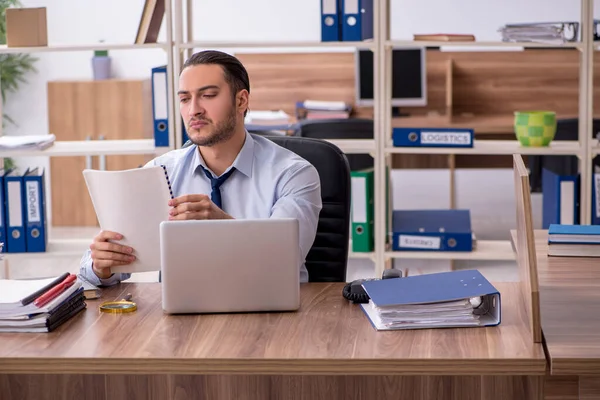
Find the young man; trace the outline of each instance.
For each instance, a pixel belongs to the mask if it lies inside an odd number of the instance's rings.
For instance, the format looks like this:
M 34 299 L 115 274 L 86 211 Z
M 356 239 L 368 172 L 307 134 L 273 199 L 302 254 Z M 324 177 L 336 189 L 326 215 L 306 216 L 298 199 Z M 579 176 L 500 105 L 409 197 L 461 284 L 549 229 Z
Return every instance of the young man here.
M 195 54 L 186 61 L 180 74 L 178 95 L 181 115 L 186 124 L 188 136 L 195 146 L 174 150 L 151 161 L 144 166 L 165 165 L 170 178 L 174 197 L 169 203 L 171 220 L 244 218 L 273 218 L 290 217 L 299 219 L 301 264 L 299 270 L 301 283 L 308 281 L 308 274 L 304 264 L 305 258 L 315 239 L 319 214 L 322 207 L 319 175 L 315 168 L 304 159 L 263 137 L 251 135 L 245 130 L 244 121 L 249 101 L 249 78 L 244 66 L 233 56 L 217 51 L 206 51 Z M 130 274 L 112 273 L 111 268 L 135 261 L 135 250 L 116 243 L 123 237 L 117 232 L 102 231 L 94 239 L 81 261 L 80 272 L 95 285 L 108 286 L 128 278 Z

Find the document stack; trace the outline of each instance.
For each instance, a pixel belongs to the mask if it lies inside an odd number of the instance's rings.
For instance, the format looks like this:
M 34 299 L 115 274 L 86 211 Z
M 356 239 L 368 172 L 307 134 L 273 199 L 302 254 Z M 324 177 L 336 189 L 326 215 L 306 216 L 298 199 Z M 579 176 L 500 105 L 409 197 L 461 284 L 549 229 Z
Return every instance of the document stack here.
M 360 305 L 376 330 L 389 330 L 462 327 L 478 327 L 499 325 L 501 320 L 500 292 L 477 270 L 464 270 L 460 271 L 444 272 L 394 279 L 365 281 L 362 285 L 370 299 L 368 303 Z
M 53 145 L 56 138 L 54 134 L 49 134 L 45 135 L 37 135 L 15 136 L 4 136 L 0 137 L 0 150 L 5 151 L 30 150 L 43 150 Z
M 578 37 L 578 32 L 579 24 L 576 22 L 567 22 L 528 23 L 518 24 L 508 24 L 498 30 L 502 35 L 502 41 L 507 42 L 535 42 L 553 44 L 563 44 L 561 43 L 576 41 Z
M 86 308 L 85 298 L 83 291 L 82 282 L 77 279 L 76 275 L 66 273 L 56 278 L 25 280 L 0 280 L 0 332 L 52 332 Z
M 600 226 L 596 225 L 576 225 L 550 224 L 548 231 L 548 256 L 579 257 L 600 257 Z
M 303 102 L 297 102 L 296 107 L 297 120 L 306 119 L 346 119 L 350 117 L 352 109 L 351 105 L 343 101 L 323 101 L 307 100 Z

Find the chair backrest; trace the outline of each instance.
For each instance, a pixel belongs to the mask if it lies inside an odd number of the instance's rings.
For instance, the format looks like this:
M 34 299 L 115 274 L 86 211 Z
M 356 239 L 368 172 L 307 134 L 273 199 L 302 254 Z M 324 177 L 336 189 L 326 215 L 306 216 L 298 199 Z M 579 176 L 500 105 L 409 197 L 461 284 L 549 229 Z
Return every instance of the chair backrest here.
M 295 133 L 298 136 L 321 139 L 374 139 L 374 124 L 372 119 L 352 118 L 348 119 L 329 119 L 303 120 L 297 123 L 297 127 Z M 374 164 L 373 157 L 367 154 L 346 154 L 351 171 L 371 168 Z
M 520 154 L 515 154 L 513 157 L 513 165 L 515 186 L 517 230 L 516 250 L 521 290 L 529 320 L 530 328 L 532 334 L 532 338 L 535 343 L 541 343 L 542 337 L 539 295 L 539 289 L 535 241 L 532 217 L 532 211 L 529 178 L 529 173 Z
M 305 159 L 315 167 L 320 177 L 322 204 L 322 209 L 320 213 L 315 240 L 307 256 L 305 264 L 308 272 L 310 282 L 345 282 L 346 278 L 349 247 L 350 229 L 351 185 L 350 169 L 346 156 L 338 147 L 327 141 L 296 136 L 265 136 L 265 137 Z M 189 147 L 192 143 L 188 140 L 182 147 Z
M 322 209 L 320 213 L 315 241 L 306 258 L 306 265 L 309 275 L 309 282 L 345 282 L 346 278 L 349 244 L 350 226 L 351 186 L 350 171 L 346 155 L 336 146 L 323 140 L 293 136 L 266 136 L 273 142 L 295 153 L 309 162 L 315 167 L 320 177 L 322 202 Z

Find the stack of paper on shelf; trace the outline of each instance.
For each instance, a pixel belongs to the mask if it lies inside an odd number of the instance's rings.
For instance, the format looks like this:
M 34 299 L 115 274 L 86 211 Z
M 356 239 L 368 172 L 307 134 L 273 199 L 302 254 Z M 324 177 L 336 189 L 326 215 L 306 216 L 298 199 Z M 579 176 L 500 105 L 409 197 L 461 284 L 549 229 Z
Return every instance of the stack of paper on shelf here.
M 548 256 L 581 257 L 600 257 L 600 226 L 596 225 L 573 225 L 551 224 L 548 230 Z
M 502 36 L 502 41 L 507 42 L 533 42 L 553 44 L 560 44 L 569 41 L 573 41 L 577 40 L 578 32 L 578 22 L 563 21 L 563 22 L 532 23 L 512 24 L 508 24 L 498 29 Z
M 82 282 L 76 279 L 76 275 L 66 273 L 56 278 L 25 280 L 0 280 L 0 332 L 50 332 L 56 329 L 86 308 Z
M 43 150 L 53 145 L 56 138 L 54 134 L 50 134 L 46 135 L 36 135 L 14 136 L 4 136 L 0 137 L 0 150 L 4 151 L 17 150 Z
M 277 111 L 259 110 L 249 110 L 245 118 L 245 124 L 266 125 L 275 125 L 288 124 L 292 118 L 287 113 L 282 110 Z
M 297 119 L 345 119 L 349 118 L 352 110 L 352 106 L 343 101 L 330 101 L 308 100 L 301 102 L 297 102 L 296 107 Z
M 365 281 L 363 286 L 370 299 L 369 303 L 360 304 L 376 330 L 384 330 L 494 326 L 500 324 L 501 318 L 500 292 L 477 270 L 464 270 L 460 271 L 444 272 L 392 279 Z

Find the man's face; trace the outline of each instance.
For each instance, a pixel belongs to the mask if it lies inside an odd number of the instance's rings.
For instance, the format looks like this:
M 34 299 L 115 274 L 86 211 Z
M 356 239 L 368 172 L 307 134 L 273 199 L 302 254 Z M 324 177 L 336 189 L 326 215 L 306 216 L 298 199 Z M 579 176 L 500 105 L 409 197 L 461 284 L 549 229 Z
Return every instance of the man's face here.
M 207 65 L 198 65 L 185 68 L 180 75 L 179 84 L 180 113 L 185 122 L 188 136 L 195 145 L 202 146 L 211 146 L 229 140 L 235 132 L 237 114 L 234 100 L 230 87 L 225 80 L 223 68 L 219 65 L 209 64 Z

